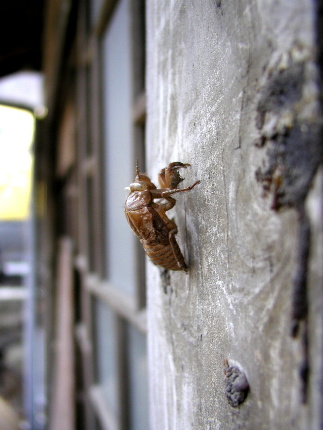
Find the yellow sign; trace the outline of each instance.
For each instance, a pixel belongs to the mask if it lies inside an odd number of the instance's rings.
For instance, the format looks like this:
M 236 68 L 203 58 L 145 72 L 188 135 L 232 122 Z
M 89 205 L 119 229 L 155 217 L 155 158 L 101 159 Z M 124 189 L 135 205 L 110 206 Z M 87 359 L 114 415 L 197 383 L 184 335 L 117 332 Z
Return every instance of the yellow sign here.
M 27 218 L 29 214 L 33 161 L 32 146 L 34 135 L 35 122 L 34 117 L 31 113 L 25 110 L 0 105 L 0 220 L 22 220 Z

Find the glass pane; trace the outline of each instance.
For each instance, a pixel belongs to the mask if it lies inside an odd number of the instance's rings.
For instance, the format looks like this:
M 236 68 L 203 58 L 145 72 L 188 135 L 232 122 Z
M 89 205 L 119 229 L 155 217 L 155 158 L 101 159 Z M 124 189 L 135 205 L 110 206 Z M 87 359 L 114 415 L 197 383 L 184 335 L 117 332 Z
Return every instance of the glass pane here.
M 96 344 L 95 348 L 96 352 L 97 382 L 101 387 L 103 391 L 108 404 L 112 411 L 117 415 L 118 413 L 118 405 L 117 401 L 118 397 L 117 374 L 116 348 L 115 327 L 116 323 L 114 314 L 109 308 L 99 301 L 95 301 L 94 306 L 94 324 L 96 328 Z
M 133 137 L 131 104 L 132 100 L 130 50 L 130 27 L 129 6 L 127 0 L 121 0 L 118 4 L 106 33 L 102 41 L 104 106 L 105 171 L 106 231 L 107 257 L 107 275 L 110 282 L 116 287 L 128 293 L 134 293 L 134 283 L 136 271 L 135 252 L 135 238 L 127 223 L 124 213 L 124 203 L 126 196 L 124 189 L 133 180 L 135 167 L 133 163 Z
M 103 0 L 92 0 L 90 4 L 91 4 L 91 23 L 95 25 L 96 22 L 99 16 L 100 12 L 103 2 Z
M 130 403 L 130 412 L 131 430 L 149 430 L 148 395 L 147 359 L 147 350 L 146 337 L 131 326 L 130 325 L 128 330 L 129 344 L 129 353 L 128 357 L 129 363 Z

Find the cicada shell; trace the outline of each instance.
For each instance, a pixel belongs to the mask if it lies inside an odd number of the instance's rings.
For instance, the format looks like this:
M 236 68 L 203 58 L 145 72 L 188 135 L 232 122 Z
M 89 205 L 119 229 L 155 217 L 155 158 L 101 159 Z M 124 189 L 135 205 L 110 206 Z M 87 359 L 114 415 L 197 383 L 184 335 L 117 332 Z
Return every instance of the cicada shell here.
M 178 231 L 176 223 L 166 215 L 167 211 L 174 207 L 176 201 L 171 195 L 178 193 L 189 191 L 195 187 L 200 181 L 195 182 L 192 186 L 181 189 L 176 188 L 183 179 L 179 173 L 179 169 L 186 168 L 191 165 L 178 162 L 173 162 L 166 168 L 162 169 L 159 175 L 159 182 L 160 188 L 156 187 L 147 175 L 139 173 L 138 164 L 136 168 L 136 176 L 134 182 L 130 184 L 130 193 L 125 203 L 125 213 L 129 224 L 134 232 L 138 237 L 146 253 L 155 264 L 165 269 L 177 271 L 183 271 L 187 272 L 187 266 L 181 251 L 175 237 Z M 155 201 L 163 198 L 164 202 Z

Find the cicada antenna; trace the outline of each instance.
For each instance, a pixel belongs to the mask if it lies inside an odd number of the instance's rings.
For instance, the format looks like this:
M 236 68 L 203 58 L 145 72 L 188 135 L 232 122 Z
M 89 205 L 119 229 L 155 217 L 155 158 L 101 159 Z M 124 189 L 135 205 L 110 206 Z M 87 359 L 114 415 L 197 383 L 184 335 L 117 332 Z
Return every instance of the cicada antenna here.
M 136 173 L 135 171 L 137 177 L 138 175 L 139 177 L 139 162 L 137 158 L 136 160 Z

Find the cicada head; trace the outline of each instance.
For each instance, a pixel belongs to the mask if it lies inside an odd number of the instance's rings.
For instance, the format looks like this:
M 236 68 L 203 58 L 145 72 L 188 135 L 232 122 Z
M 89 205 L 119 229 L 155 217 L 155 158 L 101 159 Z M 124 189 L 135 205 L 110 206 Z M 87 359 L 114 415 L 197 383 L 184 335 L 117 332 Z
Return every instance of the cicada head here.
M 135 180 L 134 182 L 130 184 L 130 191 L 132 192 L 136 191 L 140 191 L 156 189 L 156 186 L 153 184 L 148 176 L 139 172 L 138 161 L 137 159 L 136 166 L 136 175 Z

